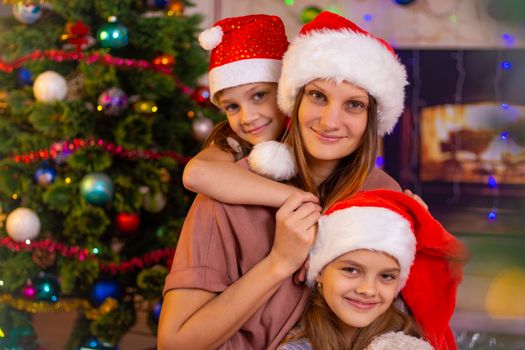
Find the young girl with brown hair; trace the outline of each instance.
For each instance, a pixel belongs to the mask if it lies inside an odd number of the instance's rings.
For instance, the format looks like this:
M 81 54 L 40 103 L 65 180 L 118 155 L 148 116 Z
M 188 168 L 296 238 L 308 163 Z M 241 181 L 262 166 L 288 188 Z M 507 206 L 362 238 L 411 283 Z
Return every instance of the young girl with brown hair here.
M 205 194 L 222 201 L 235 204 L 260 204 L 278 207 L 292 194 L 304 192 L 295 187 L 263 178 L 247 170 L 247 165 L 233 163 L 247 156 L 253 146 L 264 141 L 280 139 L 285 129 L 286 117 L 279 109 L 277 103 L 277 84 L 280 74 L 283 56 L 288 44 L 284 26 L 280 18 L 276 16 L 259 14 L 221 19 L 213 27 L 202 32 L 199 38 L 202 47 L 211 51 L 208 77 L 211 102 L 224 111 L 227 119 L 216 125 L 200 152 L 189 161 L 184 170 L 183 183 L 186 188 L 192 191 Z
M 310 267 L 307 280 L 312 292 L 301 323 L 301 329 L 288 339 L 279 349 L 284 350 L 443 350 L 456 349 L 454 338 L 448 325 L 455 305 L 456 290 L 462 278 L 462 268 L 467 256 L 465 248 L 456 238 L 449 233 L 423 208 L 414 200 L 400 193 L 386 190 L 377 190 L 358 193 L 349 199 L 337 202 L 320 217 L 317 239 L 310 253 Z

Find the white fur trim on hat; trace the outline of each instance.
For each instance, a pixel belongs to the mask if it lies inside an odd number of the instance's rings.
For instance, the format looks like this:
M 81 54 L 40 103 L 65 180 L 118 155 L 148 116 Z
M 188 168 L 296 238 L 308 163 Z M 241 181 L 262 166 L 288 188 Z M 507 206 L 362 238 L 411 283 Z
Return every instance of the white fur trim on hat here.
M 311 81 L 318 79 L 327 79 L 337 82 L 346 81 L 364 89 L 377 100 L 378 110 L 378 131 L 380 135 L 390 133 L 393 129 L 404 108 L 404 88 L 407 84 L 407 76 L 405 68 L 392 53 L 378 40 L 367 35 L 344 29 L 334 30 L 313 31 L 307 34 L 298 36 L 290 45 L 283 59 L 283 67 L 278 89 L 278 102 L 280 107 L 285 114 L 291 115 L 296 98 L 300 89 Z
M 248 162 L 251 170 L 259 174 L 277 181 L 282 181 L 291 179 L 296 174 L 296 164 L 294 155 L 289 145 L 275 141 L 266 141 L 255 145 L 248 158 Z
M 338 257 L 349 252 L 360 249 L 365 249 L 384 252 L 392 256 L 399 262 L 400 270 L 398 292 L 403 288 L 409 275 L 410 269 L 415 257 L 416 247 L 416 240 L 409 222 L 396 212 L 382 207 L 364 207 L 355 206 L 344 209 L 340 209 L 321 217 L 318 223 L 318 234 L 315 244 L 310 253 L 309 266 L 307 277 L 308 284 L 313 288 L 317 276 L 326 265 Z
M 219 26 L 215 26 L 202 32 L 201 32 L 198 38 L 201 47 L 208 51 L 213 50 L 216 46 L 220 44 L 222 40 L 223 34 L 222 28 Z
M 220 107 L 216 97 L 216 93 L 224 89 L 237 86 L 251 83 L 266 82 L 278 82 L 282 64 L 281 60 L 269 59 L 260 59 L 246 59 L 233 62 L 213 68 L 209 73 L 209 80 L 210 100 L 216 105 Z

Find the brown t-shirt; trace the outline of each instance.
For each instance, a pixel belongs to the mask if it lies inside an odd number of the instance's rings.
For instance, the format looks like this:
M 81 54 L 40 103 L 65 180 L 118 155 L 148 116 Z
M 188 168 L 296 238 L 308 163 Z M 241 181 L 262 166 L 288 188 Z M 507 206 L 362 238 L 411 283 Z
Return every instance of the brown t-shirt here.
M 221 292 L 247 272 L 256 264 L 268 255 L 272 247 L 275 227 L 275 215 L 276 209 L 262 206 L 232 205 L 216 201 L 203 195 L 197 195 L 185 221 L 179 240 L 171 270 L 165 281 L 164 293 L 176 288 L 195 288 L 217 293 Z M 275 293 L 220 349 L 248 349 L 258 350 L 275 349 L 283 338 L 299 319 L 305 307 L 310 290 L 303 285 L 295 285 L 289 277 Z M 374 170 L 367 179 L 362 190 L 382 188 L 400 190 L 398 183 L 381 170 Z

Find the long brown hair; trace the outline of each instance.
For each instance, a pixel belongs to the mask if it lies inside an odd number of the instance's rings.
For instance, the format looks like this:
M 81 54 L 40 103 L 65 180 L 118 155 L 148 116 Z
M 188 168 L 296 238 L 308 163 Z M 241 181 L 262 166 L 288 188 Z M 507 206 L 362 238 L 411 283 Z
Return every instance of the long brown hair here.
M 327 349 L 336 350 L 363 350 L 372 342 L 375 337 L 390 332 L 396 332 L 400 331 L 411 336 L 422 338 L 422 333 L 419 326 L 411 315 L 400 310 L 393 304 L 382 314 L 369 325 L 366 327 L 356 329 L 353 335 L 350 347 L 348 349 L 343 333 L 339 327 L 339 319 L 330 308 L 318 290 L 314 289 L 311 295 L 305 311 L 301 320 L 303 327 L 300 331 L 285 339 L 284 342 L 288 342 L 300 339 L 305 337 L 310 343 L 313 350 L 323 350 Z
M 291 118 L 291 123 L 286 140 L 292 147 L 295 153 L 298 170 L 298 175 L 291 181 L 298 187 L 306 191 L 316 194 L 319 197 L 322 207 L 327 208 L 334 203 L 342 199 L 347 198 L 358 191 L 365 181 L 367 176 L 374 167 L 379 145 L 378 126 L 377 104 L 373 96 L 369 95 L 369 101 L 367 113 L 367 126 L 362 141 L 356 150 L 351 154 L 341 160 L 336 168 L 329 177 L 318 186 L 316 184 L 307 164 L 304 143 L 299 126 L 298 115 L 299 108 L 304 95 L 304 85 L 300 90 L 296 98 Z

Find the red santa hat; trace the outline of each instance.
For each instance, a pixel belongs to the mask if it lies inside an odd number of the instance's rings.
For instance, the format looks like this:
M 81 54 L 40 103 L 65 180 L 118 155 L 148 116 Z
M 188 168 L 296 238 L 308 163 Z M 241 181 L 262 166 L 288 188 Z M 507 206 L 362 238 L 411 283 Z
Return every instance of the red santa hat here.
M 278 98 L 279 106 L 285 114 L 291 115 L 296 98 L 301 88 L 309 82 L 318 79 L 327 79 L 337 82 L 346 81 L 361 87 L 376 99 L 378 108 L 378 131 L 381 136 L 392 131 L 404 108 L 404 88 L 407 84 L 407 76 L 405 68 L 399 61 L 392 47 L 382 39 L 375 37 L 347 19 L 331 12 L 322 12 L 315 19 L 303 26 L 299 34 L 292 42 L 284 57 L 281 77 L 279 81 Z
M 209 78 L 210 100 L 217 105 L 216 93 L 227 88 L 257 82 L 278 82 L 280 73 L 283 55 L 287 48 L 288 42 L 283 23 L 279 17 L 269 15 L 257 14 L 252 15 L 222 19 L 211 28 L 201 33 L 199 37 L 199 42 L 204 49 L 211 50 L 209 69 Z
M 400 267 L 400 276 L 399 289 L 404 301 L 423 330 L 425 337 L 436 350 L 445 350 L 456 349 L 454 338 L 449 326 L 449 322 L 454 310 L 456 297 L 456 290 L 462 279 L 462 268 L 467 259 L 468 254 L 459 240 L 445 230 L 440 223 L 433 218 L 429 212 L 416 201 L 403 193 L 387 190 L 376 190 L 358 193 L 351 198 L 337 203 L 327 210 L 319 220 L 318 233 L 316 242 L 310 254 L 309 268 L 307 279 L 310 286 L 314 286 L 316 277 L 325 266 L 337 257 L 351 251 L 363 249 L 385 252 L 397 260 Z

